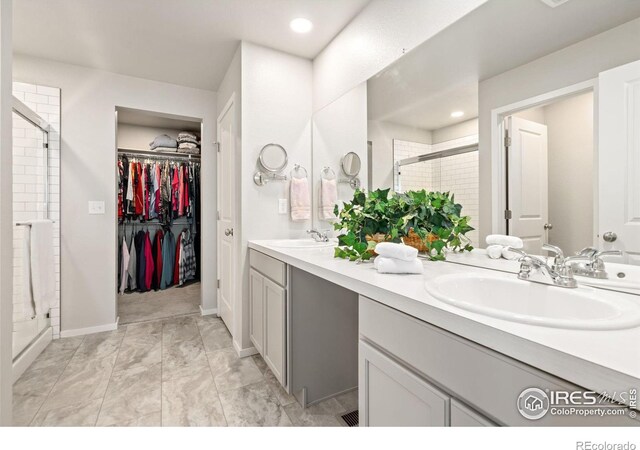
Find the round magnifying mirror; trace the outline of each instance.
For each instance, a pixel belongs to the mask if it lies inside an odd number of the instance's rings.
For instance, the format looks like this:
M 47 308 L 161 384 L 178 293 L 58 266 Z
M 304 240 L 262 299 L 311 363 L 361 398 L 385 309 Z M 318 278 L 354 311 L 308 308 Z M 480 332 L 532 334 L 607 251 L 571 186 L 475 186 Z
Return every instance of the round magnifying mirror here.
M 343 156 L 341 164 L 342 169 L 346 176 L 351 178 L 355 177 L 359 174 L 361 167 L 361 160 L 359 156 L 354 152 L 350 152 Z
M 266 171 L 273 173 L 278 173 L 281 171 L 287 166 L 288 158 L 286 150 L 281 146 L 277 144 L 267 144 L 261 149 L 259 157 L 259 162 Z

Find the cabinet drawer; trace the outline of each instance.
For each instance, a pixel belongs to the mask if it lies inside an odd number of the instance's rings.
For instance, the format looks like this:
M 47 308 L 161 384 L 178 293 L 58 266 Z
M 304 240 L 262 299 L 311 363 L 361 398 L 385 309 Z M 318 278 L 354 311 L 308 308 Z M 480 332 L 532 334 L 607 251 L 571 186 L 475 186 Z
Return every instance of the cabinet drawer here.
M 281 286 L 286 286 L 286 267 L 285 263 L 255 250 L 250 249 L 250 266 Z
M 575 416 L 554 416 L 549 414 L 536 421 L 526 419 L 520 414 L 516 406 L 518 397 L 525 389 L 532 387 L 554 390 L 575 390 L 580 388 L 568 382 L 453 334 L 360 295 L 359 314 L 359 329 L 361 338 L 369 341 L 413 368 L 454 397 L 461 399 L 499 424 L 518 426 L 613 426 L 638 426 L 639 422 L 626 416 L 585 417 Z
M 496 425 L 486 418 L 477 412 L 463 404 L 455 399 L 451 399 L 451 411 L 450 426 L 455 427 L 494 427 Z

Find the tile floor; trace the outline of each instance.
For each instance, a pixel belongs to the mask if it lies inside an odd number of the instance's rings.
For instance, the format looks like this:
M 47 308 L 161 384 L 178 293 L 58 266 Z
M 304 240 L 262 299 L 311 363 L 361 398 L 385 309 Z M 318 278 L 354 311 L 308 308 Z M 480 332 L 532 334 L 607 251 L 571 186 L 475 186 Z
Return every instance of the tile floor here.
M 142 293 L 137 292 L 118 295 L 118 308 L 119 324 L 125 324 L 134 323 L 168 318 L 200 312 L 201 296 L 201 282 L 193 282 L 180 287 L 172 287 L 165 290 L 153 291 Z
M 284 391 L 259 355 L 239 359 L 232 347 L 231 337 L 221 320 L 212 316 L 189 315 L 170 319 L 125 325 L 114 331 L 53 341 L 14 385 L 14 426 L 317 426 L 340 426 L 336 415 L 356 409 L 358 393 L 352 392 L 304 409 Z

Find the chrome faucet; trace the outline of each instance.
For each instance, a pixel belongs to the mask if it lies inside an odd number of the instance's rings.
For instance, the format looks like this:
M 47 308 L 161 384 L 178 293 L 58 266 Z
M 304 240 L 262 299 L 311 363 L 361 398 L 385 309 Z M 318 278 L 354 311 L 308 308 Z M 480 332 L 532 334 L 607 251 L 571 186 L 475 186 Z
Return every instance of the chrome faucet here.
M 592 247 L 586 247 L 576 254 L 575 256 L 571 256 L 566 259 L 574 274 L 587 277 L 601 279 L 606 279 L 608 276 L 606 271 L 604 262 L 601 257 L 609 255 L 622 255 L 621 250 L 603 250 L 601 251 Z
M 567 263 L 562 250 L 558 247 L 548 244 L 544 244 L 542 249 L 555 253 L 554 260 L 551 266 L 543 259 L 536 256 L 530 255 L 519 249 L 507 247 L 508 250 L 519 254 L 522 256 L 518 261 L 521 263 L 518 278 L 522 280 L 530 281 L 530 275 L 533 270 L 537 270 L 545 274 L 551 278 L 553 285 L 566 288 L 577 288 L 577 282 L 573 276 L 573 272 L 570 265 Z
M 310 235 L 316 242 L 329 242 L 328 232 L 323 232 L 313 229 L 309 230 L 305 232 Z

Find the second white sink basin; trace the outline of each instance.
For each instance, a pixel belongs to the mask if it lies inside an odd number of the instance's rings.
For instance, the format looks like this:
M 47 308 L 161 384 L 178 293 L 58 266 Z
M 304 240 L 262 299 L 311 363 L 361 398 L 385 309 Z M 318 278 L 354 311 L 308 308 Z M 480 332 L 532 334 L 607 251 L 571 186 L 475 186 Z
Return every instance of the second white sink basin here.
M 332 247 L 337 245 L 337 240 L 331 239 L 327 242 L 318 242 L 313 239 L 284 239 L 280 240 L 272 240 L 268 242 L 275 247 L 286 248 L 301 248 L 308 249 L 328 247 Z
M 467 274 L 463 275 L 443 275 L 425 282 L 425 289 L 437 299 L 460 308 L 485 315 L 511 321 L 557 328 L 595 330 L 608 330 L 630 328 L 640 325 L 640 304 L 630 300 L 621 295 L 585 287 L 571 289 L 520 280 L 515 277 L 509 278 L 478 274 Z

